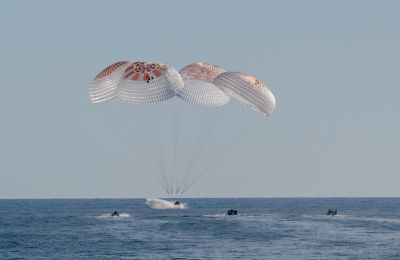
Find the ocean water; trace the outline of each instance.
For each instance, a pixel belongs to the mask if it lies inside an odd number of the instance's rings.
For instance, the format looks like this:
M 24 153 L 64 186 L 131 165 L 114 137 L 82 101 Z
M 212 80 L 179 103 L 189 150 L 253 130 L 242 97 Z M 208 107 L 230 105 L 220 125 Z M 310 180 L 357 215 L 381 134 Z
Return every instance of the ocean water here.
M 213 199 L 182 199 L 187 205 L 187 209 L 153 209 L 145 204 L 145 199 L 110 199 L 0 200 L 0 259 L 400 259 L 400 198 L 267 198 Z M 333 217 L 324 215 L 328 208 L 336 208 L 339 214 Z M 230 216 L 224 215 L 230 207 L 238 210 L 239 216 Z M 115 209 L 121 213 L 120 217 L 109 216 Z

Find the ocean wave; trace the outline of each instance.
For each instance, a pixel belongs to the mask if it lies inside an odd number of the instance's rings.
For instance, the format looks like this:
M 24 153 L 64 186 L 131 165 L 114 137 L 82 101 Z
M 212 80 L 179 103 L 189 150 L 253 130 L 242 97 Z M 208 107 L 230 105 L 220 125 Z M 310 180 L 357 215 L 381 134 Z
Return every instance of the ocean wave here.
M 243 214 L 239 213 L 236 215 L 228 215 L 225 213 L 219 213 L 215 214 L 207 214 L 203 215 L 204 217 L 217 218 L 232 218 L 232 217 L 243 220 L 259 221 L 268 220 L 275 218 L 279 216 L 278 214 Z
M 327 220 L 327 219 L 334 220 L 346 220 L 357 221 L 376 222 L 385 222 L 395 224 L 400 224 L 400 219 L 396 218 L 375 217 L 360 216 L 352 215 L 340 214 L 338 214 L 334 216 L 320 215 L 301 215 L 305 218 Z

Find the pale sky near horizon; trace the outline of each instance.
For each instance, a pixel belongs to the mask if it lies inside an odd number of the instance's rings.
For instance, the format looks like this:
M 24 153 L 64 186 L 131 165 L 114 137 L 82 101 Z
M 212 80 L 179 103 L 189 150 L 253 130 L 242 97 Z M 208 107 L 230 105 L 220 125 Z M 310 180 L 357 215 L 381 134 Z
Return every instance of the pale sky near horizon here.
M 0 142 L 0 198 L 65 198 L 160 197 L 166 195 L 156 181 L 152 170 L 133 155 L 116 128 L 128 130 L 131 124 L 123 125 L 127 114 L 118 113 L 108 122 L 104 119 L 127 107 L 109 103 L 104 106 L 90 104 L 88 85 L 97 73 L 110 64 L 122 60 L 143 60 L 158 61 L 179 69 L 190 63 L 205 60 L 229 70 L 249 72 L 269 85 L 276 98 L 276 112 L 256 129 L 185 193 L 185 197 L 383 196 L 400 196 L 400 119 L 400 28 L 400 1 L 1 1 L 0 6 L 0 81 L 1 91 L 0 114 L 1 121 Z M 222 112 L 223 124 L 240 126 L 260 120 L 254 111 L 233 102 Z M 212 152 L 220 149 L 217 134 L 209 138 L 205 154 L 212 157 Z M 134 115 L 143 120 L 152 114 L 145 111 Z M 140 141 L 157 142 L 145 132 Z M 227 130 L 225 137 L 234 136 Z M 191 149 L 183 144 L 183 151 Z M 118 122 L 115 129 L 109 125 Z

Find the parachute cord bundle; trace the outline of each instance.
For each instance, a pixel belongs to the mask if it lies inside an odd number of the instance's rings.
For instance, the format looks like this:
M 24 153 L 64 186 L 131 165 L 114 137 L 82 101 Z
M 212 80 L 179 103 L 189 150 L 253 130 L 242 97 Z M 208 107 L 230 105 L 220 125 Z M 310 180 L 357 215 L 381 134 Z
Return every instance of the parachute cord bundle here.
M 204 150 L 211 142 L 207 142 L 215 131 L 219 124 L 221 124 L 221 117 L 225 108 L 223 107 L 220 109 L 218 109 L 215 118 L 210 117 L 210 111 L 203 110 L 200 126 L 198 129 L 197 136 L 193 150 L 192 156 L 189 160 L 189 164 L 187 168 L 186 168 L 184 172 L 184 176 L 181 178 L 180 189 L 179 193 L 182 195 L 184 193 L 185 187 L 187 183 L 191 176 L 196 175 L 195 172 L 196 163 L 199 161 L 201 155 Z
M 242 131 L 242 132 L 238 138 L 229 147 L 225 149 L 218 155 L 215 158 L 212 162 L 206 169 L 201 171 L 200 174 L 198 174 L 196 178 L 183 187 L 181 195 L 194 185 L 194 184 L 202 178 L 207 174 L 215 167 L 225 158 L 238 146 L 247 138 L 254 132 L 258 129 L 259 129 L 263 122 L 262 120 L 261 122 L 255 125 L 254 127 L 247 131 Z

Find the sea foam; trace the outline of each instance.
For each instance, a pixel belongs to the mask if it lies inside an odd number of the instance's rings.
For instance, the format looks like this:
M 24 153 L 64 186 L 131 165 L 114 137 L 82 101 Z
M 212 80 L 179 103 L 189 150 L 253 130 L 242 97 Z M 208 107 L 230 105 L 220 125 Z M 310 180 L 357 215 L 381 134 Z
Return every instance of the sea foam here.
M 186 208 L 186 204 L 182 203 L 178 205 L 176 205 L 175 206 L 174 201 L 169 201 L 161 199 L 155 198 L 157 199 L 146 199 L 146 204 L 150 206 L 151 208 L 156 209 L 184 209 Z

